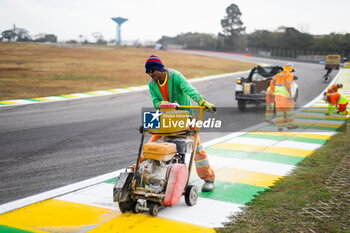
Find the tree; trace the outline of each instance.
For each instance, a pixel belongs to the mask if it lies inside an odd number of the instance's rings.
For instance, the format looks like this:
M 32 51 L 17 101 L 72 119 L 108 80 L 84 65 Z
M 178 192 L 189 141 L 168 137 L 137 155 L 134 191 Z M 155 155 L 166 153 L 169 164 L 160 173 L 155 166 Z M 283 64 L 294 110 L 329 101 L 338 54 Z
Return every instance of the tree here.
M 41 34 L 37 34 L 35 37 L 37 38 L 33 41 L 38 42 L 46 42 L 57 43 L 57 36 L 53 34 L 47 34 L 39 33 Z
M 16 33 L 12 30 L 6 30 L 1 33 L 2 38 L 0 39 L 7 39 L 9 41 L 15 40 L 16 37 Z
M 267 30 L 256 30 L 256 31 L 248 35 L 248 45 L 249 47 L 258 48 L 264 48 L 268 49 L 273 48 L 273 42 L 272 40 L 273 36 L 271 32 Z
M 20 28 L 18 28 L 18 27 L 12 30 L 15 32 L 16 36 L 16 41 L 30 41 L 32 40 L 31 36 L 30 36 L 28 31 L 26 29 Z
M 174 37 L 163 36 L 162 38 L 157 41 L 157 43 L 159 43 L 166 47 L 169 45 L 183 45 L 185 48 L 190 49 L 197 49 L 212 50 L 216 50 L 217 44 L 217 39 L 215 35 L 195 32 L 196 33 L 189 32 L 187 33 L 182 33 Z
M 242 14 L 239 8 L 236 4 L 231 4 L 230 6 L 226 8 L 226 16 L 221 21 L 221 25 L 223 29 L 223 35 L 226 36 L 234 37 L 240 34 L 245 31 L 245 27 L 242 27 L 243 23 L 240 18 Z
M 225 47 L 229 48 L 236 49 L 240 43 L 239 42 L 239 38 L 241 34 L 241 33 L 245 31 L 245 27 L 243 27 L 243 23 L 240 18 L 242 14 L 239 8 L 235 3 L 232 4 L 226 8 L 226 16 L 221 21 L 221 25 L 223 29 L 223 34 L 219 33 L 219 37 L 222 37 L 224 41 Z

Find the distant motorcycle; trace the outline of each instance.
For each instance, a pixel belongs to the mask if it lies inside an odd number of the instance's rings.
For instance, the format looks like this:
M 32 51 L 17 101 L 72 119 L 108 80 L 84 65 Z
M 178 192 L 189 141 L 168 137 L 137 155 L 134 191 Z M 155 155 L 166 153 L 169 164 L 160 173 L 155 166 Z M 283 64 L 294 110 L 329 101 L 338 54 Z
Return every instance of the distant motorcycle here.
M 322 82 L 325 83 L 329 83 L 331 81 L 331 77 L 330 74 L 332 70 L 333 69 L 327 69 L 327 73 L 322 77 Z

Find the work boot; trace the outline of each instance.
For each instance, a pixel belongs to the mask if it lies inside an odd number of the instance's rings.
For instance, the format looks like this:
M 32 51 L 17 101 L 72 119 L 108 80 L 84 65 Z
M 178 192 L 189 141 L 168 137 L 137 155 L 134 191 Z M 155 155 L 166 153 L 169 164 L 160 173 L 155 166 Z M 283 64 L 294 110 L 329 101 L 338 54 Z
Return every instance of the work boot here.
M 209 192 L 213 190 L 214 188 L 214 181 L 210 180 L 206 180 L 202 187 L 202 192 Z
M 291 129 L 297 129 L 298 127 L 298 125 L 290 125 L 286 128 Z

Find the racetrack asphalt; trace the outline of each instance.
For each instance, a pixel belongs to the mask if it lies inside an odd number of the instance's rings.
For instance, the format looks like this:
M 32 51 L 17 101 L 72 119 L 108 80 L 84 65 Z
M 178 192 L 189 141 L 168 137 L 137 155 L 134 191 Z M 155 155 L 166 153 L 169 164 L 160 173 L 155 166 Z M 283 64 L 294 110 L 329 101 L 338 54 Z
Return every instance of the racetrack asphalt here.
M 0 108 L 0 171 L 0 180 L 0 204 L 15 200 L 60 187 L 123 168 L 135 162 L 140 138 L 137 129 L 141 122 L 141 107 L 152 107 L 149 92 L 145 90 L 136 92 L 59 102 L 34 104 L 34 105 L 11 106 Z M 323 66 L 318 64 L 295 62 L 299 88 L 299 96 L 298 105 L 301 106 L 316 97 L 328 85 L 321 82 L 321 78 L 324 72 Z M 231 77 L 194 83 L 192 84 L 211 102 L 220 107 L 230 107 L 234 110 L 237 106 L 234 98 L 234 91 L 235 81 L 238 76 Z M 256 111 L 251 108 L 244 112 L 232 111 L 230 132 L 210 133 L 202 133 L 201 138 L 203 142 L 232 132 L 241 130 L 260 122 L 264 119 L 264 111 Z M 240 59 L 244 58 L 254 62 L 261 63 L 284 65 L 287 61 L 281 61 L 269 59 L 243 57 L 225 54 L 225 58 Z M 145 85 L 149 78 L 145 75 Z M 219 52 L 217 56 L 223 56 Z

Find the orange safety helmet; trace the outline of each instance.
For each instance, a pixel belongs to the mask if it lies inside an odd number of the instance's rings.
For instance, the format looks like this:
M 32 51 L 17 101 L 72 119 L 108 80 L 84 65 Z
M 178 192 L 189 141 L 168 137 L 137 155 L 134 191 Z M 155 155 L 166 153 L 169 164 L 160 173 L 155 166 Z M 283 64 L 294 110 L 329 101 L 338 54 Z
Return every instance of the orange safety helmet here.
M 289 63 L 285 65 L 283 71 L 292 72 L 294 71 L 294 64 L 290 63 Z

